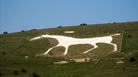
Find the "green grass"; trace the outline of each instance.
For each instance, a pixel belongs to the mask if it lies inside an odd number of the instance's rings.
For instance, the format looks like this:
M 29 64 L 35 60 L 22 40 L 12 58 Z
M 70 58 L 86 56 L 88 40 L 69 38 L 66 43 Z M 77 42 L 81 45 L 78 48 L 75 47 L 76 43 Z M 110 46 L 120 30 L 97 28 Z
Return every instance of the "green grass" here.
M 135 42 L 138 42 L 138 30 L 127 30 L 129 31 L 125 31 L 124 36 L 123 45 L 123 49 L 124 51 L 129 50 L 138 50 L 138 43 Z M 132 45 L 132 46 L 131 47 L 131 45 Z
M 72 26 L 60 28 L 40 29 L 41 30 L 32 31 L 20 32 L 12 33 L 5 35 L 0 35 L 0 73 L 2 73 L 1 77 L 32 77 L 32 73 L 35 72 L 41 76 L 39 77 L 136 77 L 138 76 L 137 72 L 138 72 L 137 66 L 138 68 L 138 22 L 127 22 L 125 23 L 118 23 L 110 24 L 112 23 L 106 24 L 99 24 L 84 26 Z M 73 62 L 68 64 L 60 65 L 56 65 L 52 63 L 58 61 L 66 60 L 66 57 L 61 57 L 60 53 L 64 53 L 64 49 L 63 47 L 55 48 L 52 52 L 53 56 L 51 57 L 44 57 L 46 56 L 40 57 L 35 57 L 37 53 L 38 54 L 44 53 L 46 50 L 53 46 L 57 44 L 57 41 L 53 39 L 42 39 L 30 42 L 29 39 L 46 33 L 53 34 L 63 35 L 75 37 L 82 38 L 101 36 L 102 36 L 108 35 L 119 32 L 123 34 L 124 35 L 114 37 L 114 38 L 113 42 L 117 44 L 120 52 L 116 53 L 112 53 L 111 50 L 114 48 L 110 45 L 101 43 L 96 44 L 100 47 L 84 56 L 95 57 L 93 58 L 97 57 L 100 58 L 99 61 L 94 61 L 86 63 L 75 63 Z M 66 56 L 72 58 L 83 57 L 80 53 L 94 46 L 86 45 L 73 45 L 75 46 L 70 46 L 69 52 L 70 53 Z M 62 32 L 66 30 L 73 30 L 76 32 L 73 34 L 65 34 Z M 116 61 L 121 60 L 119 59 L 124 58 L 125 63 L 123 64 L 116 64 Z M 131 57 L 135 57 L 136 61 L 132 62 L 128 62 Z M 21 72 L 22 67 L 28 71 L 25 73 Z M 15 70 L 19 72 L 19 75 L 14 75 L 13 71 L 15 71 Z M 29 58 L 25 60 L 25 56 L 29 56 Z

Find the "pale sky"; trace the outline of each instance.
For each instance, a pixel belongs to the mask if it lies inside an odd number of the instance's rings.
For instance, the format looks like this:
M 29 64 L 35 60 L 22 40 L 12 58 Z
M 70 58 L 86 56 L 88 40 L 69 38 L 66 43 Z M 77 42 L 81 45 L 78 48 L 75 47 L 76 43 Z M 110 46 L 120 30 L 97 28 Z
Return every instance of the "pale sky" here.
M 120 22 L 133 21 L 138 21 L 138 0 L 0 0 L 0 33 L 4 32 L 5 31 L 10 32 L 14 32 L 18 31 L 31 29 L 38 28 L 47 28 L 56 27 L 60 25 L 65 26 L 70 26 L 77 25 L 81 23 L 86 23 L 90 24 L 101 23 Z

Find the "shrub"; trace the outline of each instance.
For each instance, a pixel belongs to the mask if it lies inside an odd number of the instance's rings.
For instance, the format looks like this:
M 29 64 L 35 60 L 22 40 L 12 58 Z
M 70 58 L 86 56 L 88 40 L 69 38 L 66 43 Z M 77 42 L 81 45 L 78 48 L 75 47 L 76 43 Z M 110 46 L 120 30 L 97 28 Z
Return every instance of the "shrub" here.
M 21 30 L 21 32 L 26 32 L 23 30 Z
M 137 60 L 136 59 L 135 57 L 130 57 L 129 62 L 133 62 Z
M 6 32 L 3 32 L 4 35 L 8 34 L 8 32 L 4 31 Z
M 23 68 L 22 67 L 21 72 L 26 73 L 27 71 L 27 70 Z
M 0 72 L 0 76 L 2 76 L 4 74 Z
M 128 34 L 128 38 L 131 38 L 133 36 L 129 35 Z
M 32 75 L 34 77 L 40 77 L 37 73 L 33 72 Z
M 13 73 L 15 75 L 19 75 L 19 72 L 16 70 L 14 70 Z
M 87 24 L 85 23 L 81 23 L 80 26 L 87 26 Z
M 37 29 L 32 29 L 29 31 L 37 31 Z
M 6 52 L 2 52 L 2 55 L 6 55 Z
M 117 22 L 113 22 L 113 24 L 117 24 Z
M 64 26 L 59 26 L 56 28 L 62 28 Z

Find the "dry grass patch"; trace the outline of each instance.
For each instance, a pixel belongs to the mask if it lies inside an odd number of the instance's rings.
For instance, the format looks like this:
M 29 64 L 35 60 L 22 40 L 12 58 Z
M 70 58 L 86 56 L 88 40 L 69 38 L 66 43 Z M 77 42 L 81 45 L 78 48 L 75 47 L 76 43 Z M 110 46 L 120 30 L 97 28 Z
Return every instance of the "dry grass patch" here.
M 68 57 L 77 58 L 84 57 L 85 55 L 84 56 L 83 52 L 89 49 L 93 48 L 93 46 L 88 44 L 79 44 L 77 45 L 73 45 L 69 47 L 69 51 L 67 55 Z
M 98 45 L 98 48 L 94 49 L 96 50 L 93 50 L 87 54 L 87 55 L 93 59 L 98 58 L 104 57 L 110 54 L 111 52 L 112 54 L 112 50 L 115 48 L 113 46 L 109 44 L 100 43 L 96 44 Z
M 60 46 L 58 47 L 57 47 L 51 50 L 48 54 L 52 56 L 57 57 L 63 56 L 63 54 L 65 50 L 65 48 L 61 46 Z

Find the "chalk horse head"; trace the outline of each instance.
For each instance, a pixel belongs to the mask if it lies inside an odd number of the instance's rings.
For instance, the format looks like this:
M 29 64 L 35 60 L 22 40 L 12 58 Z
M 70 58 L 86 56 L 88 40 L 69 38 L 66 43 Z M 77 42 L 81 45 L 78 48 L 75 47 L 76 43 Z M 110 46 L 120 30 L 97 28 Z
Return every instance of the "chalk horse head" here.
M 47 34 L 43 35 L 45 34 L 38 36 L 30 39 L 30 41 L 32 41 L 40 39 L 49 37 L 49 35 Z
M 119 33 L 115 33 L 117 34 L 113 34 L 109 36 L 98 37 L 86 38 L 75 38 L 66 36 L 56 35 L 51 35 L 47 34 L 38 36 L 31 39 L 29 40 L 32 41 L 43 38 L 53 38 L 57 40 L 58 42 L 58 44 L 57 45 L 50 48 L 42 55 L 47 55 L 50 51 L 56 47 L 62 46 L 65 47 L 65 52 L 63 54 L 64 56 L 67 55 L 69 46 L 77 44 L 88 44 L 94 46 L 94 47 L 87 50 L 82 53 L 86 54 L 91 51 L 97 48 L 98 46 L 95 44 L 100 43 L 104 43 L 109 44 L 113 46 L 114 46 L 113 52 L 117 51 L 117 44 L 113 43 L 112 44 L 113 37 L 111 36 L 117 36 L 121 34 Z

